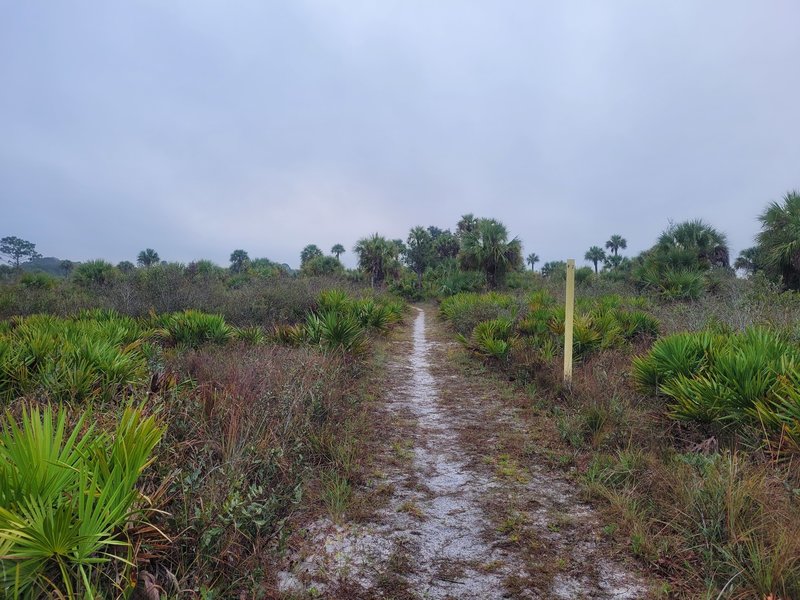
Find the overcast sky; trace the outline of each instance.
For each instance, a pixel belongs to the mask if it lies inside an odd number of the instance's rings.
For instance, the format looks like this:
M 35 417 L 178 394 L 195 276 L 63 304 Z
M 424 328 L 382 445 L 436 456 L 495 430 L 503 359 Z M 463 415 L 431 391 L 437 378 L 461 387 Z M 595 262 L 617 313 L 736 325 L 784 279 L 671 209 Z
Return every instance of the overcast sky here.
M 481 0 L 198 1 L 0 1 L 0 236 L 14 235 L 33 241 L 42 254 L 74 259 L 134 260 L 139 250 L 152 246 L 167 260 L 211 259 L 225 265 L 233 248 L 297 266 L 302 246 L 344 244 L 349 265 L 355 240 L 373 232 L 400 239 L 416 224 L 453 228 L 463 213 L 497 218 L 544 260 L 582 258 L 587 248 L 618 232 L 628 239 L 630 255 L 649 247 L 671 220 L 702 218 L 728 234 L 733 255 L 752 243 L 758 212 L 800 183 L 800 2 L 771 0 L 546 2 Z

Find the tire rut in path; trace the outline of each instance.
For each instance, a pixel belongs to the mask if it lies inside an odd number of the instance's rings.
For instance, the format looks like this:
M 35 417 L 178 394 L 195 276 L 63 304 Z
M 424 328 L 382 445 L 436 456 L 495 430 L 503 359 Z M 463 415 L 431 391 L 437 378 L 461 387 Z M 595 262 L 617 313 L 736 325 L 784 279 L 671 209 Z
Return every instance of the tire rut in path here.
M 497 477 L 492 469 L 461 441 L 459 433 L 481 419 L 491 419 L 492 405 L 484 398 L 463 397 L 463 408 L 442 405 L 439 386 L 458 387 L 459 373 L 451 372 L 443 377 L 440 372 L 447 359 L 448 344 L 429 340 L 425 311 L 418 308 L 412 334 L 394 343 L 387 368 L 384 402 L 386 418 L 392 420 L 395 430 L 394 449 L 380 459 L 384 480 L 394 490 L 388 504 L 368 522 L 336 525 L 326 519 L 309 526 L 306 547 L 292 558 L 292 566 L 279 575 L 280 590 L 292 593 L 322 593 L 324 597 L 399 598 L 642 598 L 647 590 L 637 578 L 598 554 L 594 538 L 587 537 L 585 525 L 595 526 L 589 508 L 576 500 L 574 491 L 566 481 L 556 481 L 550 473 L 535 471 L 531 477 L 514 481 Z M 536 547 L 511 543 L 489 514 L 489 508 L 510 504 L 525 508 L 513 514 L 535 531 Z M 544 562 L 563 561 L 563 572 L 539 577 L 530 554 L 538 549 Z M 573 531 L 548 531 L 548 520 L 555 511 L 585 526 Z M 405 460 L 397 462 L 396 453 L 404 453 Z M 570 539 L 573 533 L 581 539 Z

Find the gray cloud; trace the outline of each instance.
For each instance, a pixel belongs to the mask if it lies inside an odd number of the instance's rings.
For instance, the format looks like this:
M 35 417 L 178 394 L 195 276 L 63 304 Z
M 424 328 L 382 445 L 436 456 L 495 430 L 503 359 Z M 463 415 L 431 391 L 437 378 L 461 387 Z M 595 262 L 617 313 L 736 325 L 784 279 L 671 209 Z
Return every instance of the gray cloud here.
M 401 238 L 416 223 L 450 227 L 466 212 L 497 217 L 545 260 L 576 256 L 616 232 L 628 237 L 630 254 L 649 246 L 669 221 L 701 217 L 728 233 L 734 252 L 752 243 L 757 215 L 769 201 L 800 185 L 800 111 L 797 107 L 800 5 L 794 2 L 571 2 L 555 3 L 454 1 L 150 2 L 5 3 L 0 10 L 0 193 L 4 234 L 35 240 L 43 253 L 72 258 L 131 259 L 147 245 L 172 261 L 208 257 L 224 264 L 234 247 L 294 265 L 305 243 L 353 245 L 357 238 L 375 231 Z

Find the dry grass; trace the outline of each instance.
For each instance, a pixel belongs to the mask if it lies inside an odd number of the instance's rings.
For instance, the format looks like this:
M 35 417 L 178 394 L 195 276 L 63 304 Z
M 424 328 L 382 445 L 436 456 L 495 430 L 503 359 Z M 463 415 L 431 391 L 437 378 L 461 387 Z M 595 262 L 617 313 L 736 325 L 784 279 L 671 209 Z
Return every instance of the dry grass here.
M 500 388 L 513 384 L 519 392 L 513 398 L 503 393 L 499 397 L 524 422 L 529 438 L 523 445 L 515 436 L 496 435 L 503 451 L 523 463 L 530 455 L 573 473 L 585 484 L 586 498 L 598 502 L 604 523 L 603 534 L 618 550 L 634 555 L 664 582 L 654 594 L 683 598 L 769 598 L 800 598 L 800 460 L 760 444 L 761 432 L 737 432 L 680 424 L 668 419 L 661 400 L 636 394 L 629 382 L 630 358 L 646 349 L 645 341 L 636 346 L 594 354 L 576 365 L 572 386 L 566 389 L 561 382 L 561 365 L 521 352 L 499 370 L 495 361 L 489 371 L 473 357 L 459 357 L 462 371 L 493 379 L 490 385 Z M 777 297 L 749 282 L 696 304 L 658 305 L 655 309 L 668 331 L 714 326 L 733 330 L 754 323 L 793 328 L 797 322 L 797 299 L 792 295 Z M 562 527 L 556 519 L 550 527 Z

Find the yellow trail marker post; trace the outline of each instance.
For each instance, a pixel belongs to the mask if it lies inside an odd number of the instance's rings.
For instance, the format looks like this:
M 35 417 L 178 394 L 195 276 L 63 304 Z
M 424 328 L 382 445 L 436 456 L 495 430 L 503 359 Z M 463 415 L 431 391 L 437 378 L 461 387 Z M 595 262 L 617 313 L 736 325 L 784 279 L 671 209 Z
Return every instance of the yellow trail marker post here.
M 573 344 L 574 301 L 575 275 L 575 259 L 568 259 L 567 263 L 566 280 L 565 326 L 564 339 L 564 383 L 569 386 L 572 382 Z

